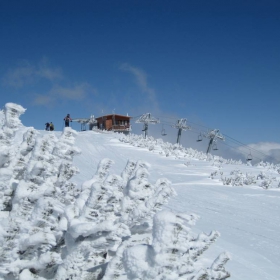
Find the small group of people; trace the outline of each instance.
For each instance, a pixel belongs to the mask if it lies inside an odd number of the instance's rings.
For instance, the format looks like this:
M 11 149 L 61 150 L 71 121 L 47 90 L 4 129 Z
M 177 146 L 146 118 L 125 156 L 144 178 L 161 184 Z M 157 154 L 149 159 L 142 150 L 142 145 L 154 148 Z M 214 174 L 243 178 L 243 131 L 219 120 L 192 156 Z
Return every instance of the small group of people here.
M 45 127 L 46 125 L 45 130 L 49 131 L 53 131 L 54 130 L 54 126 L 52 122 L 49 123 L 48 121 L 45 125 Z
M 72 120 L 70 116 L 70 114 L 67 114 L 65 118 L 64 117 L 65 127 L 69 127 L 69 123 L 73 121 Z M 48 121 L 45 125 L 45 130 L 48 131 L 52 131 L 54 130 L 54 126 L 52 122 L 49 123 Z

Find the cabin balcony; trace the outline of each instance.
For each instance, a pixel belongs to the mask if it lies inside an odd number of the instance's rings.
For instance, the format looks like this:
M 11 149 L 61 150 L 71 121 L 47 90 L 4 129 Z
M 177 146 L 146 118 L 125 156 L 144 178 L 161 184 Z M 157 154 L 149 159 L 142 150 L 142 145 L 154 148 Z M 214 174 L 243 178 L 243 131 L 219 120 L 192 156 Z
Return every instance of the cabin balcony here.
M 127 132 L 131 131 L 131 126 L 129 125 L 113 125 L 111 129 L 112 131 L 121 132 L 125 131 Z

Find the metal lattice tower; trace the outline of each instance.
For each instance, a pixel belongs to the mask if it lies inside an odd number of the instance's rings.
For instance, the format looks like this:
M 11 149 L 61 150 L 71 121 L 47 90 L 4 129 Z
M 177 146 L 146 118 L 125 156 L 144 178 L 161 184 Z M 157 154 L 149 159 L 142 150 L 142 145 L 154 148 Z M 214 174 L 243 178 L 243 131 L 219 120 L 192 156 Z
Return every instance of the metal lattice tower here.
M 186 131 L 184 130 L 189 130 L 192 128 L 188 126 L 187 123 L 187 119 L 180 119 L 176 122 L 178 123 L 173 126 L 171 126 L 177 129 L 178 129 L 177 140 L 177 144 L 181 143 L 180 142 L 182 131 L 182 130 Z
M 225 141 L 225 139 L 223 135 L 219 132 L 219 129 L 215 129 L 209 132 L 208 133 L 205 137 L 209 138 L 210 139 L 206 154 L 210 153 L 212 149 L 213 144 L 219 140 Z
M 86 129 L 86 125 L 92 126 L 97 123 L 97 121 L 94 116 L 95 115 L 91 115 L 90 118 L 80 118 L 72 119 L 73 122 L 77 122 L 81 124 L 81 131 L 85 131 Z
M 154 117 L 149 113 L 148 113 L 141 115 L 139 119 L 134 122 L 137 123 L 143 123 L 144 125 L 144 126 L 142 131 L 144 131 L 144 138 L 146 138 L 148 134 L 148 125 L 151 124 L 156 124 L 160 123 L 160 120 Z

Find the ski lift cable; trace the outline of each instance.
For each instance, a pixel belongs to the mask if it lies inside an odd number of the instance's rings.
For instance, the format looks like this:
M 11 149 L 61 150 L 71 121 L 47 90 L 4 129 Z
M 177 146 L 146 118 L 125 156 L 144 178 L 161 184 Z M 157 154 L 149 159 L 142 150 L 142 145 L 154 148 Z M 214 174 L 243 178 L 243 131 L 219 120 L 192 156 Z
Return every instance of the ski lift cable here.
M 163 119 L 167 119 L 176 120 L 179 118 L 175 117 L 169 117 L 163 116 L 159 116 L 159 118 Z
M 211 130 L 211 129 L 206 126 L 200 125 L 208 129 L 208 131 L 202 130 L 195 127 L 192 127 L 192 130 L 189 131 L 197 134 L 205 134 Z M 225 135 L 227 137 L 227 141 L 230 141 L 230 139 L 239 143 L 246 147 L 247 145 L 240 142 L 225 134 L 222 135 Z M 171 125 L 167 122 L 163 122 L 165 121 L 161 122 L 170 126 L 173 126 Z M 196 124 L 196 123 L 189 121 L 191 123 Z M 252 148 L 248 146 L 248 150 L 250 148 Z
M 163 124 L 167 126 L 169 126 L 173 128 L 174 127 L 174 123 L 172 123 L 161 121 L 161 124 Z M 196 131 L 196 129 L 193 130 Z M 191 129 L 190 131 L 192 131 Z
M 242 148 L 246 149 L 245 148 L 249 150 L 253 149 L 249 146 L 240 142 L 235 141 L 229 138 L 229 136 L 227 136 L 227 142 L 229 142 L 235 145 L 237 145 L 238 148 L 242 147 Z
M 188 121 L 189 123 L 195 125 L 206 128 L 207 130 L 211 130 L 211 128 L 207 126 L 193 122 L 189 120 Z M 178 118 L 172 118 L 168 117 L 170 118 L 162 116 L 160 117 L 161 119 L 166 118 L 174 120 L 178 120 Z
M 241 145 L 240 147 L 243 146 L 253 150 L 267 157 L 268 157 L 272 158 L 276 160 L 275 158 L 262 152 L 255 149 L 239 141 L 224 133 L 223 133 L 227 138 L 227 142 L 230 139 L 235 142 Z M 188 120 L 189 123 L 206 128 L 207 130 L 211 130 L 211 128 L 207 126 Z M 167 119 L 176 120 L 179 119 L 175 117 L 159 116 L 162 119 Z M 160 122 L 170 126 L 174 123 L 170 124 L 169 122 L 162 121 Z M 139 115 L 137 116 L 130 117 L 133 119 L 138 118 L 143 115 Z M 194 127 L 193 126 L 191 131 L 194 132 L 196 128 Z
M 252 151 L 268 158 L 270 158 L 277 161 L 278 160 L 274 157 L 258 150 L 241 142 L 242 141 L 237 140 L 230 136 L 224 133 L 222 134 L 227 138 L 227 142 L 231 142 L 237 145 L 240 145 L 237 147 L 242 147 L 248 149 L 249 151 L 253 150 Z M 189 123 L 194 125 L 197 126 L 205 128 L 208 130 L 212 130 L 210 127 L 191 121 L 188 120 Z M 179 119 L 174 117 L 161 116 L 160 117 L 161 119 L 165 119 L 176 120 Z M 195 129 L 200 130 L 193 126 L 192 125 L 192 130 L 188 130 L 191 132 L 200 134 L 199 133 L 201 132 L 196 132 Z M 170 123 L 163 121 L 160 122 L 163 123 L 167 125 L 172 127 L 172 123 L 171 125 Z M 258 157 L 256 157 L 254 154 L 254 158 L 259 158 L 257 159 L 263 160 Z M 237 148 L 229 145 L 227 146 L 229 146 L 235 149 Z M 226 145 L 228 144 L 221 142 Z M 241 152 L 240 150 L 237 151 Z M 205 131 L 204 133 L 206 133 Z
M 168 125 L 168 126 L 172 126 L 173 124 L 174 123 L 164 122 L 166 121 L 161 121 L 161 124 Z
M 238 145 L 240 146 L 238 147 L 243 147 L 249 149 L 247 150 L 251 150 L 255 151 L 255 152 L 267 157 L 273 159 L 277 161 L 278 160 L 274 157 L 269 155 L 254 148 L 248 145 L 241 142 L 242 141 L 237 140 L 230 136 L 224 133 L 222 134 L 228 139 L 226 140 L 234 143 L 235 141 L 237 146 Z M 188 122 L 207 128 L 207 126 L 205 126 L 195 123 L 191 121 Z
M 211 128 L 204 125 L 199 124 L 188 120 L 189 123 L 202 127 L 206 128 L 207 130 L 211 130 Z M 176 121 L 179 119 L 174 117 L 158 116 L 162 119 L 171 119 Z
M 131 117 L 131 119 L 135 119 L 141 117 L 143 115 L 137 115 L 139 116 L 135 116 Z
M 240 150 L 239 151 L 236 147 L 224 142 L 220 142 L 220 144 L 227 146 L 234 149 L 234 150 L 238 150 L 237 151 L 245 156 L 246 156 L 249 154 L 244 151 Z M 253 158 L 254 156 L 254 158 L 259 160 L 261 161 L 263 160 L 254 154 Z
M 241 142 L 229 136 L 226 137 L 230 138 L 233 142 L 234 141 L 242 145 L 242 146 L 239 147 L 245 147 L 250 150 L 254 150 L 253 151 L 258 153 L 268 158 L 269 158 L 273 159 L 277 161 L 278 160 L 274 157 L 264 153 L 256 149 Z
M 162 119 L 171 119 L 177 121 L 179 119 L 181 118 L 175 117 L 170 117 L 162 116 L 158 116 Z M 204 125 L 198 124 L 194 122 L 188 120 L 188 122 L 193 124 L 196 125 L 207 128 L 207 129 L 211 129 L 211 128 Z
M 195 128 L 189 131 L 199 134 L 206 134 L 207 132 L 207 131 L 199 129 L 197 129 Z
M 243 143 L 233 138 L 228 135 L 223 133 L 223 135 L 227 137 L 227 141 L 231 141 L 231 139 L 234 143 L 235 142 L 239 144 L 239 147 L 246 147 L 247 149 L 252 150 L 253 150 L 258 153 L 262 154 L 262 155 L 272 159 L 277 160 L 275 157 L 269 155 L 257 150 L 257 149 L 251 147 L 246 144 Z M 211 128 L 207 127 L 207 126 L 196 123 L 188 120 L 189 123 L 203 127 L 209 129 L 207 130 L 211 130 Z M 190 131 L 193 132 L 195 131 L 194 127 L 191 128 L 194 128 Z M 240 145 L 241 143 L 241 146 Z
M 247 158 L 248 156 L 249 155 L 245 152 L 247 151 L 242 151 L 238 148 L 242 148 L 245 149 L 251 153 L 252 150 L 254 153 L 254 158 L 258 158 L 261 162 L 263 159 L 259 157 L 259 156 L 263 156 L 274 160 L 277 161 L 278 161 L 278 159 L 272 156 L 258 150 L 246 144 L 245 144 L 238 140 L 228 135 L 224 134 L 227 138 L 228 141 L 233 143 L 234 144 L 239 146 L 237 147 L 231 147 L 235 149 L 236 149 L 243 154 L 247 154 Z M 260 155 L 256 157 L 256 153 Z
M 199 124 L 191 121 L 188 121 L 189 123 L 199 126 L 206 128 L 209 130 L 211 130 L 211 128 L 204 125 Z
M 244 155 L 245 155 L 245 151 L 238 150 L 237 147 L 231 145 L 225 142 L 221 142 L 221 144 L 229 147 L 235 150 L 236 150 L 240 153 Z
M 255 153 L 259 153 L 259 154 L 269 158 L 273 159 L 277 161 L 278 160 L 274 157 L 264 153 L 250 146 L 247 146 L 249 145 L 243 143 L 238 140 L 235 139 L 228 135 L 224 134 L 227 138 L 227 141 L 230 142 L 234 143 L 234 144 L 238 145 L 238 148 L 242 147 L 248 149 L 249 151 L 253 150 Z M 261 160 L 263 159 L 258 158 Z M 240 153 L 240 150 L 239 151 Z
M 194 133 L 198 135 L 202 134 L 200 135 L 203 136 L 206 132 L 207 131 L 198 130 L 200 131 L 195 130 L 191 129 L 193 130 L 188 130 L 188 132 Z
M 161 124 L 165 124 L 163 125 L 171 127 L 173 128 L 174 127 L 174 123 L 164 122 L 166 121 L 161 121 Z M 202 131 L 200 130 L 197 131 L 196 129 L 193 129 L 193 126 L 191 130 L 187 130 L 193 132 L 200 134 L 199 133 Z
M 162 116 L 158 116 L 162 119 L 170 119 L 176 121 L 179 119 L 181 118 L 175 117 L 170 117 Z M 193 122 L 188 120 L 188 122 L 193 124 L 196 125 L 204 127 L 208 129 L 211 129 L 209 127 L 199 124 Z
M 206 128 L 207 130 L 211 130 L 213 129 L 207 126 L 196 123 L 192 121 L 188 120 L 188 122 L 193 124 L 196 125 Z M 224 132 L 223 135 L 224 135 L 228 138 L 230 138 L 235 141 L 236 141 L 241 144 L 245 146 L 247 145 L 243 143 L 237 140 L 236 140 L 228 135 L 227 136 Z M 161 116 L 159 117 L 163 118 L 167 118 L 177 120 L 177 118 L 173 118 Z

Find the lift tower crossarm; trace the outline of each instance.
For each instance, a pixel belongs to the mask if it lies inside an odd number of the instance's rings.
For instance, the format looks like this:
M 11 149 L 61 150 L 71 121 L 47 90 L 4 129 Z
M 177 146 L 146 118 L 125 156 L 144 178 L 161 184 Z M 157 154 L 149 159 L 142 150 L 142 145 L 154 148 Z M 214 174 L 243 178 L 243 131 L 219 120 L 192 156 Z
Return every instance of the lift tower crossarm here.
M 134 122 L 137 123 L 143 123 L 144 125 L 143 132 L 144 130 L 144 138 L 146 138 L 148 133 L 148 125 L 151 124 L 156 124 L 160 123 L 160 120 L 154 117 L 149 113 L 146 113 L 139 117 L 139 119 Z
M 77 122 L 81 124 L 81 128 L 82 132 L 84 130 L 86 130 L 86 125 L 89 124 L 96 124 L 97 122 L 97 121 L 94 116 L 95 115 L 91 115 L 90 118 L 78 118 L 72 119 L 73 122 Z
M 208 132 L 208 134 L 204 136 L 210 139 L 209 144 L 207 150 L 207 155 L 210 151 L 211 152 L 212 147 L 213 143 L 217 141 L 218 140 L 220 140 L 225 141 L 225 137 L 219 132 L 219 129 L 213 129 L 212 131 Z
M 181 143 L 180 142 L 181 134 L 182 134 L 182 130 L 190 130 L 191 128 L 191 127 L 187 125 L 187 119 L 182 119 L 184 118 L 180 119 L 177 122 L 177 124 L 173 125 L 173 127 L 178 129 L 177 140 L 177 144 Z

